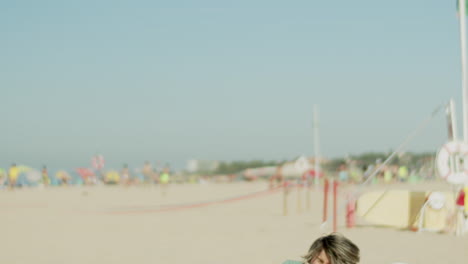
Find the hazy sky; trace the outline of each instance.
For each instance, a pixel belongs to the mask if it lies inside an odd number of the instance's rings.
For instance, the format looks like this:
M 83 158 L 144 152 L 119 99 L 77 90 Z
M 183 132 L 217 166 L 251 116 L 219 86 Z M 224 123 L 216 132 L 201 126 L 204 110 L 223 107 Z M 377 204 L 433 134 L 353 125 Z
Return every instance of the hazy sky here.
M 395 148 L 439 105 L 455 98 L 461 135 L 462 123 L 459 28 L 454 1 L 401 0 L 385 1 L 253 1 L 213 1 L 0 1 L 0 77 L 1 95 L 0 114 L 1 134 L 0 167 L 8 167 L 12 161 L 33 166 L 68 167 L 89 166 L 91 155 L 102 152 L 111 167 L 119 167 L 125 162 L 138 167 L 146 160 L 168 162 L 177 167 L 184 167 L 187 159 L 245 160 L 256 159 L 276 160 L 292 158 L 302 154 L 313 155 L 313 104 L 319 105 L 321 151 L 327 158 L 372 151 L 388 151 Z M 430 126 L 408 146 L 411 151 L 436 151 L 447 138 L 445 116 L 441 112 Z

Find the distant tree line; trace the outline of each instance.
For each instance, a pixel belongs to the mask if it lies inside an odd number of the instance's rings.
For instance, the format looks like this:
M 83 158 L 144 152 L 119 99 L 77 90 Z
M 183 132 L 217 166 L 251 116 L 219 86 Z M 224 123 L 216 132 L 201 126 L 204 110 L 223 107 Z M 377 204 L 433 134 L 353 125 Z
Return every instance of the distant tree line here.
M 367 152 L 357 155 L 351 155 L 345 159 L 346 158 L 338 158 L 330 160 L 327 164 L 324 164 L 325 169 L 332 171 L 338 170 L 341 165 L 345 165 L 351 161 L 355 161 L 358 166 L 367 167 L 370 165 L 375 165 L 380 162 L 381 163 L 385 161 L 392 153 L 376 152 Z M 417 153 L 410 152 L 406 152 L 399 155 L 397 154 L 389 161 L 388 165 L 404 165 L 410 167 L 419 167 L 426 163 L 434 160 L 436 153 L 429 152 Z
M 217 169 L 210 174 L 233 174 L 238 173 L 246 169 L 251 168 L 256 168 L 270 166 L 275 166 L 283 164 L 286 161 L 269 161 L 257 160 L 254 160 L 250 161 L 242 161 L 224 162 L 220 162 L 220 163 Z
M 379 162 L 384 162 L 392 153 L 378 152 L 367 152 L 356 155 L 351 155 L 345 158 L 338 158 L 332 159 L 322 165 L 322 168 L 328 171 L 337 171 L 341 165 L 346 165 L 352 161 L 358 166 L 365 168 L 371 165 L 375 165 Z M 271 166 L 278 166 L 287 162 L 288 160 L 278 161 L 251 160 L 253 161 L 243 161 L 221 162 L 215 171 L 199 171 L 198 173 L 207 175 L 226 174 L 234 174 L 239 173 L 249 168 L 257 168 Z M 405 152 L 404 154 L 397 155 L 396 154 L 388 164 L 391 165 L 404 165 L 410 167 L 419 167 L 428 162 L 434 161 L 435 153 L 426 152 L 422 153 Z

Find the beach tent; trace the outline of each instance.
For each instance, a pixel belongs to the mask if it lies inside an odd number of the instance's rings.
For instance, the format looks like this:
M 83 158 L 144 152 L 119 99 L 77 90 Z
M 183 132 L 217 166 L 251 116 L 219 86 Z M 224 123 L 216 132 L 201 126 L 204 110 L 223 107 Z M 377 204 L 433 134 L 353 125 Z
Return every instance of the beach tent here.
M 357 201 L 357 215 L 367 222 L 377 225 L 401 228 L 409 228 L 415 221 L 419 211 L 425 202 L 426 197 L 425 192 L 413 192 L 406 190 L 382 190 L 378 191 L 373 191 L 362 194 Z
M 443 209 L 438 208 L 434 208 L 430 206 L 425 207 L 428 198 L 431 192 L 423 192 L 404 190 L 382 190 L 378 191 L 373 191 L 362 194 L 358 199 L 357 204 L 357 216 L 371 224 L 398 228 L 411 229 L 416 229 L 420 221 L 421 214 L 424 218 L 422 219 L 424 229 L 428 230 L 441 231 L 447 228 L 447 220 L 448 216 L 454 209 L 454 203 L 453 196 L 448 192 L 442 192 L 446 200 Z M 424 215 L 420 212 L 424 208 Z

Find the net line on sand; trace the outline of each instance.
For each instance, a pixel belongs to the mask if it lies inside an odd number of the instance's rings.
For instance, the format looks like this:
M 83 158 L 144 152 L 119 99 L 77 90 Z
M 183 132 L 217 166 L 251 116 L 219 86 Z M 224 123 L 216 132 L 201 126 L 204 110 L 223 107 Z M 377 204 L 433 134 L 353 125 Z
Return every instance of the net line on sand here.
M 105 212 L 106 214 L 117 215 L 133 214 L 154 213 L 159 213 L 183 210 L 197 208 L 205 207 L 213 205 L 229 203 L 245 200 L 268 195 L 273 194 L 277 192 L 283 188 L 282 186 L 275 188 L 254 192 L 247 194 L 213 200 L 192 203 L 166 204 L 154 206 L 142 206 L 132 207 L 112 209 L 109 211 Z

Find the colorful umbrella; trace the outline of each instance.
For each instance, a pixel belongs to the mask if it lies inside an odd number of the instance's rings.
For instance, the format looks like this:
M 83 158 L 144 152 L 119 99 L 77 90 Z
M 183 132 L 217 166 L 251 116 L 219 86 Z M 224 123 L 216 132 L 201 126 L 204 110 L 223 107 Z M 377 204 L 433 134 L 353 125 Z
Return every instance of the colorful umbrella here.
M 40 181 L 42 176 L 40 171 L 34 170 L 30 170 L 30 171 L 25 172 L 27 180 L 31 183 L 36 183 Z
M 105 178 L 106 183 L 118 183 L 120 179 L 120 176 L 118 172 L 116 171 L 110 171 L 106 173 Z
M 59 170 L 61 171 L 58 171 L 55 175 L 56 178 L 60 180 L 67 180 L 71 178 L 69 174 L 65 171 L 63 170 Z
M 77 168 L 76 171 L 80 176 L 83 180 L 85 180 L 89 178 L 90 177 L 96 176 L 95 175 L 95 174 L 93 170 L 88 168 Z
M 19 165 L 21 166 L 17 166 L 18 172 L 19 174 L 31 171 L 33 170 L 32 168 L 24 165 Z

